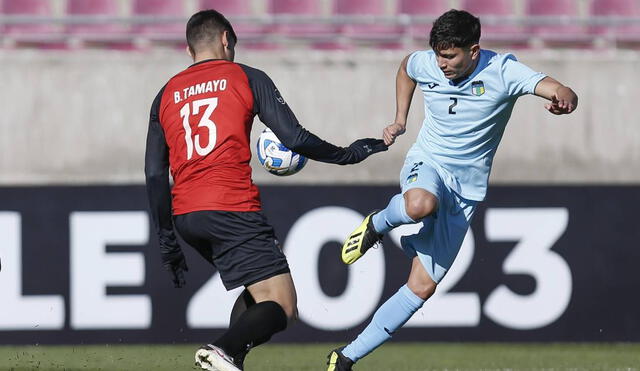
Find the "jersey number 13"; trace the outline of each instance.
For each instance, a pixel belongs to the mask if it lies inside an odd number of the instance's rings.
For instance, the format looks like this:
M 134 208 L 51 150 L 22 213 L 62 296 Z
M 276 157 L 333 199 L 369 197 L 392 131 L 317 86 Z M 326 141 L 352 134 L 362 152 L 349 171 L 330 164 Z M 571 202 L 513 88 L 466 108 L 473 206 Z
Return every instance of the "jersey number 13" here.
M 187 152 L 187 161 L 193 157 L 194 146 L 197 154 L 201 156 L 205 156 L 213 150 L 216 144 L 217 132 L 216 125 L 211 119 L 213 112 L 217 106 L 218 102 L 218 97 L 196 100 L 191 103 L 187 103 L 180 109 L 180 115 L 183 120 L 183 126 L 185 130 L 185 137 Z M 188 118 L 192 115 L 198 115 L 202 106 L 206 106 L 205 111 L 198 124 L 198 127 L 206 127 L 208 130 L 208 138 L 202 138 L 199 133 L 192 137 L 192 133 L 191 126 Z M 206 146 L 202 148 L 201 141 L 206 142 Z M 193 110 L 191 108 L 192 104 Z

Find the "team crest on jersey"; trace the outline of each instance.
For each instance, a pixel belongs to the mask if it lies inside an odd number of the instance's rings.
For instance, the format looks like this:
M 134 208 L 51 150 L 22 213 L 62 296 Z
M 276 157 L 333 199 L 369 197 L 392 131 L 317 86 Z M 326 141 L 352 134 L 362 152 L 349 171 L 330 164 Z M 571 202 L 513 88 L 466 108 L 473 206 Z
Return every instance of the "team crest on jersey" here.
M 473 95 L 480 96 L 484 94 L 485 92 L 484 84 L 483 81 L 475 81 L 473 82 L 472 83 L 472 91 Z

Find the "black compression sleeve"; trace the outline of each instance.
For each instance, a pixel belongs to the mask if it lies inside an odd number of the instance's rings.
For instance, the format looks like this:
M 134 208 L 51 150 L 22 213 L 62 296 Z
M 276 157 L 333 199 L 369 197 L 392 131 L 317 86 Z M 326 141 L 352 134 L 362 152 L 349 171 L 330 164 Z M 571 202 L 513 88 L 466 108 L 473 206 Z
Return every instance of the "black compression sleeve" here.
M 346 148 L 336 146 L 321 139 L 301 126 L 294 114 L 281 96 L 273 81 L 262 71 L 245 65 L 240 64 L 247 76 L 254 96 L 254 111 L 265 125 L 270 128 L 285 146 L 294 151 L 314 160 L 328 163 L 343 164 L 352 163 L 352 156 Z
M 169 178 L 169 152 L 162 127 L 159 120 L 159 113 L 160 101 L 164 90 L 164 86 L 156 97 L 151 108 L 146 145 L 145 160 L 145 169 L 146 187 L 152 220 L 157 231 L 161 247 L 176 247 L 177 243 L 174 231 L 171 217 L 172 211 Z

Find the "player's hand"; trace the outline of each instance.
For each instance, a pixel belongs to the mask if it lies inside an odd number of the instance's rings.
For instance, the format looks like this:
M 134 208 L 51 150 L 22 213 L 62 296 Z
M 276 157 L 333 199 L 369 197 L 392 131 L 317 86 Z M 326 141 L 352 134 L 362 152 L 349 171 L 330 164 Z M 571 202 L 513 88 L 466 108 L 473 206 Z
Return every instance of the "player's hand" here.
M 179 288 L 186 284 L 184 273 L 189 270 L 186 263 L 186 259 L 180 247 L 177 244 L 173 246 L 161 246 L 161 258 L 163 267 L 171 274 L 174 287 Z
M 578 98 L 576 94 L 569 88 L 565 86 L 561 86 L 552 97 L 550 103 L 545 104 L 545 109 L 546 109 L 553 114 L 557 115 L 568 114 L 572 112 L 577 108 L 578 102 Z
M 357 140 L 350 145 L 347 149 L 349 153 L 349 160 L 345 163 L 351 164 L 358 163 L 362 161 L 371 155 L 382 151 L 386 151 L 388 147 L 383 140 L 379 139 L 369 138 L 366 138 Z
M 405 133 L 406 130 L 406 126 L 398 123 L 393 124 L 389 125 L 383 130 L 383 137 L 385 145 L 390 146 L 395 142 L 395 138 Z

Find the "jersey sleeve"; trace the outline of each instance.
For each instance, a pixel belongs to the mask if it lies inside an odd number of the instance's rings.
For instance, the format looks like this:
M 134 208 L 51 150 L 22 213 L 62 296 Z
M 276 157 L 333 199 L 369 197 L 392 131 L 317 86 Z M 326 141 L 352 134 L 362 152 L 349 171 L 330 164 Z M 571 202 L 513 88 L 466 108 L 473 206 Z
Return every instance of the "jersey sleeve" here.
M 169 177 L 169 150 L 159 118 L 160 103 L 164 91 L 164 87 L 156 97 L 151 107 L 146 145 L 145 158 L 145 171 L 146 187 L 152 221 L 156 229 L 161 247 L 176 247 L 178 246 L 172 223 L 172 210 Z
M 317 161 L 339 164 L 345 164 L 352 163 L 350 154 L 346 148 L 336 146 L 321 139 L 301 126 L 297 119 L 271 79 L 263 71 L 244 65 L 240 65 L 247 75 L 254 98 L 254 105 L 253 110 L 264 124 L 271 129 L 281 142 L 289 149 Z
M 417 66 L 416 59 L 419 53 L 420 52 L 415 52 L 411 54 L 410 55 L 407 61 L 406 70 L 407 74 L 411 79 L 415 81 L 417 80 L 416 75 L 417 77 Z
M 508 93 L 511 96 L 519 96 L 527 94 L 533 94 L 536 86 L 547 75 L 533 70 L 527 66 L 521 63 L 513 55 L 509 54 L 504 57 L 502 65 L 502 70 L 503 80 Z

